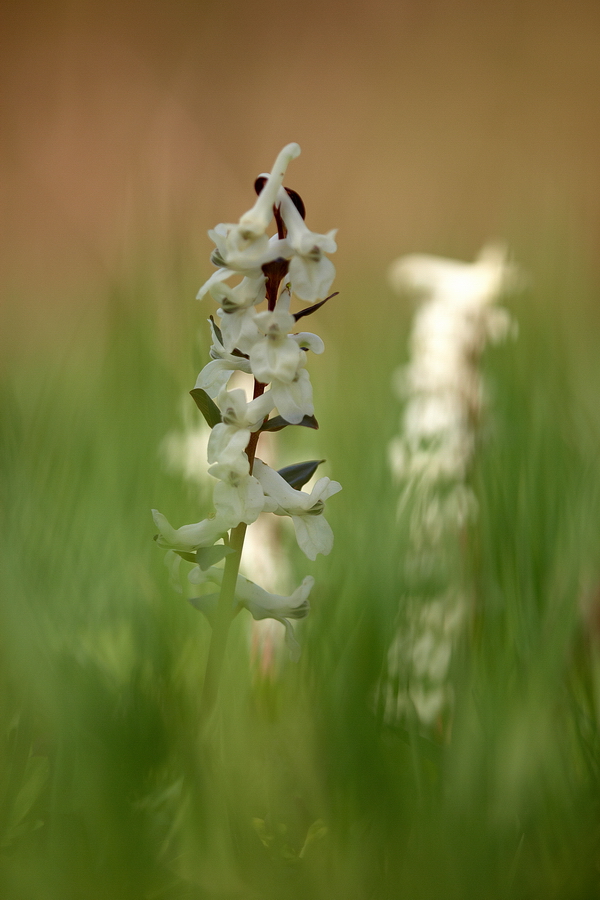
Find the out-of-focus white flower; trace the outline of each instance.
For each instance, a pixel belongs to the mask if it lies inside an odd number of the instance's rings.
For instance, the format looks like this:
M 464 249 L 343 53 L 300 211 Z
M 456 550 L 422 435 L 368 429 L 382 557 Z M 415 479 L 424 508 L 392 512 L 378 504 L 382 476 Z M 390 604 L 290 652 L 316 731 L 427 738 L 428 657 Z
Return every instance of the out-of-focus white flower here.
M 479 367 L 480 357 L 487 343 L 499 341 L 515 330 L 509 313 L 495 305 L 502 292 L 519 284 L 520 278 L 515 267 L 507 262 L 506 249 L 498 245 L 487 245 L 473 264 L 422 255 L 403 256 L 390 266 L 390 282 L 396 290 L 417 292 L 420 302 L 410 335 L 410 362 L 395 373 L 394 387 L 405 404 L 399 434 L 388 446 L 390 466 L 401 487 L 397 513 L 408 516 L 410 546 L 404 560 L 407 571 L 438 572 L 438 579 L 456 567 L 449 555 L 460 530 L 477 515 L 477 501 L 467 481 L 476 448 L 477 427 L 483 409 L 484 388 Z M 448 676 L 453 650 L 461 632 L 466 613 L 466 601 L 455 596 L 449 583 L 446 590 L 433 597 L 408 597 L 403 600 L 404 617 L 388 655 L 389 681 L 383 686 L 386 714 L 390 720 L 415 713 L 423 725 L 432 726 L 453 701 Z
M 334 264 L 323 254 L 336 252 L 337 248 L 335 240 L 336 229 L 329 231 L 326 235 L 314 233 L 309 230 L 290 196 L 280 191 L 280 211 L 288 232 L 287 239 L 294 253 L 289 262 L 289 276 L 293 292 L 302 300 L 310 302 L 326 298 L 335 276 Z
M 499 340 L 511 331 L 511 320 L 507 311 L 493 306 L 501 292 L 518 283 L 517 269 L 506 261 L 506 250 L 498 245 L 487 245 L 474 263 L 466 263 L 418 254 L 401 258 L 390 267 L 390 282 L 396 289 L 415 290 L 422 296 L 422 303 L 416 314 L 410 339 L 411 357 L 408 364 L 397 372 L 395 382 L 399 396 L 406 401 L 400 438 L 395 438 L 390 448 L 390 461 L 393 471 L 400 480 L 419 474 L 433 482 L 441 478 L 464 479 L 474 451 L 475 427 L 481 411 L 484 393 L 479 367 L 479 358 L 488 340 Z
M 389 282 L 396 291 L 415 290 L 430 296 L 434 296 L 463 307 L 484 305 L 495 301 L 501 292 L 512 289 L 521 282 L 521 277 L 516 267 L 507 261 L 507 248 L 501 244 L 493 243 L 485 246 L 473 264 L 424 254 L 414 254 L 401 257 L 391 264 L 389 271 Z
M 185 479 L 204 486 L 207 482 L 206 461 L 207 444 L 210 434 L 210 427 L 203 420 L 197 423 L 187 422 L 182 430 L 174 430 L 167 433 L 161 442 L 159 452 L 167 470 L 174 474 L 182 474 Z M 186 395 L 186 401 L 190 401 L 189 395 Z
M 318 553 L 325 555 L 330 553 L 333 546 L 333 534 L 328 522 L 323 515 L 325 501 L 343 488 L 340 484 L 325 477 L 318 480 L 310 493 L 293 489 L 279 473 L 267 466 L 261 460 L 255 459 L 254 472 L 261 484 L 266 495 L 277 505 L 273 511 L 278 515 L 292 517 L 298 544 L 309 559 L 315 560 Z

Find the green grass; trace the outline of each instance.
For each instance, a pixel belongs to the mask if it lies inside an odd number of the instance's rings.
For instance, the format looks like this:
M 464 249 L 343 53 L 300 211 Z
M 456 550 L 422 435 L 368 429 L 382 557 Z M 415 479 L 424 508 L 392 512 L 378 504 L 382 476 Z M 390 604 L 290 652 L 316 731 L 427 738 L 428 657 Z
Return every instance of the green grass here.
M 3 520 L 0 693 L 0 897 L 7 900 L 194 900 L 202 898 L 386 900 L 530 898 L 584 900 L 600 893 L 599 745 L 600 633 L 600 412 L 595 406 L 600 380 L 593 349 L 600 330 L 584 303 L 570 319 L 557 313 L 572 298 L 571 282 L 548 279 L 542 298 L 531 291 L 513 304 L 522 329 L 518 341 L 487 352 L 485 366 L 492 401 L 472 479 L 481 510 L 465 541 L 461 576 L 473 603 L 473 615 L 453 663 L 454 722 L 444 737 L 386 725 L 377 711 L 375 690 L 395 628 L 408 537 L 395 523 L 396 496 L 386 466 L 386 443 L 398 426 L 400 410 L 389 388 L 391 371 L 405 356 L 408 317 L 387 295 L 363 317 L 360 303 L 372 288 L 346 290 L 313 323 L 326 338 L 328 354 L 311 362 L 320 432 L 290 429 L 281 436 L 287 459 L 304 458 L 314 446 L 328 460 L 324 472 L 344 484 L 327 509 L 337 540 L 331 557 L 313 563 L 294 553 L 295 575 L 315 574 L 311 614 L 299 629 L 304 655 L 272 682 L 250 677 L 245 612 L 234 623 L 223 686 L 219 737 L 209 747 L 199 739 L 199 699 L 210 626 L 169 585 L 148 510 L 158 507 L 177 525 L 203 516 L 190 487 L 162 470 L 156 449 L 166 431 L 177 426 L 180 394 L 191 387 L 203 361 L 194 334 L 203 317 L 193 303 L 194 285 L 182 284 L 177 306 L 168 310 L 148 300 L 156 286 L 126 283 L 112 287 L 103 333 L 77 336 L 66 349 L 10 359 L 0 387 Z

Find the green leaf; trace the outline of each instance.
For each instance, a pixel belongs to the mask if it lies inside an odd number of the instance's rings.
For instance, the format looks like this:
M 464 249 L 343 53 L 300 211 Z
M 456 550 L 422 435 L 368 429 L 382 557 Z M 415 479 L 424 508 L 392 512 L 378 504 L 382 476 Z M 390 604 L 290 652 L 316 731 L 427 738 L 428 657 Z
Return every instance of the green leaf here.
M 193 557 L 193 561 L 197 563 L 202 571 L 206 571 L 208 568 L 217 563 L 227 556 L 235 552 L 229 547 L 219 544 L 205 548 L 199 548 Z
M 334 292 L 323 300 L 299 312 L 294 314 L 295 321 L 312 314 L 325 304 L 326 302 L 339 294 L 339 292 Z
M 183 559 L 187 561 L 196 564 L 196 558 L 194 553 L 183 551 L 175 550 L 174 552 Z
M 208 425 L 212 428 L 217 424 L 221 423 L 222 419 L 221 414 L 217 406 L 214 402 L 204 390 L 200 388 L 193 388 L 190 393 L 200 411 L 204 417 Z
M 47 782 L 50 770 L 48 757 L 35 755 L 30 757 L 27 761 L 22 784 L 12 804 L 0 845 L 4 849 L 9 847 L 12 841 L 28 831 L 36 830 L 39 826 L 35 821 L 27 825 L 24 821 L 36 803 Z
M 189 603 L 195 608 L 202 612 L 211 624 L 212 626 L 212 620 L 217 609 L 220 595 L 219 592 L 215 592 L 197 597 L 189 598 Z
M 312 460 L 294 464 L 278 470 L 278 472 L 284 480 L 294 488 L 300 490 L 311 478 L 321 463 L 326 461 L 322 459 L 320 460 Z
M 223 342 L 223 338 L 221 330 L 219 326 L 215 321 L 212 315 L 208 317 L 211 322 L 216 336 L 221 345 L 224 346 Z
M 267 420 L 260 429 L 261 432 L 267 431 L 272 432 L 279 431 L 291 424 L 281 416 L 277 415 Z M 314 416 L 304 416 L 301 422 L 296 424 L 299 426 L 311 428 L 315 430 L 319 428 L 318 422 Z

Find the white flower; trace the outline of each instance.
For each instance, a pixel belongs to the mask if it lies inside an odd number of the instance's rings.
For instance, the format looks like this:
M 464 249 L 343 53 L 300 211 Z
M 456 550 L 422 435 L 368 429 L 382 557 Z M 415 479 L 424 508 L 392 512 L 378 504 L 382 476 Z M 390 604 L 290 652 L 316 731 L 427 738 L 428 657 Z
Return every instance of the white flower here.
M 293 658 L 298 658 L 300 650 L 289 619 L 299 619 L 305 617 L 310 610 L 308 599 L 314 583 L 314 578 L 308 575 L 289 597 L 270 593 L 241 575 L 237 576 L 235 598 L 238 604 L 248 609 L 255 620 L 274 618 L 286 627 L 286 643 Z M 223 577 L 223 570 L 213 567 L 203 572 L 196 566 L 188 576 L 190 583 L 203 584 L 208 581 L 220 585 Z M 210 617 L 216 606 L 216 598 L 212 594 L 206 598 L 198 597 L 193 600 L 193 605 L 202 610 Z
M 270 242 L 266 234 L 266 230 L 273 217 L 273 209 L 289 162 L 300 154 L 300 147 L 294 143 L 290 143 L 281 151 L 252 209 L 242 215 L 238 224 L 220 224 L 208 234 L 217 246 L 216 261 L 221 267 L 233 271 L 259 274 L 263 265 L 281 256 L 289 255 L 289 250 L 284 242 L 278 241 Z M 223 274 L 222 279 L 229 277 Z
M 211 296 L 220 304 L 221 326 L 224 349 L 229 352 L 236 348 L 243 350 L 240 339 L 243 332 L 252 331 L 252 320 L 253 306 L 265 299 L 265 276 L 261 273 L 256 277 L 246 277 L 233 289 L 221 282 L 216 283 L 210 290 Z M 260 334 L 254 325 L 255 340 Z
M 259 429 L 268 413 L 273 409 L 274 404 L 268 392 L 248 402 L 245 393 L 242 389 L 236 389 L 229 391 L 222 389 L 217 398 L 217 404 L 221 411 L 223 424 L 242 429 L 248 429 L 253 432 Z
M 245 392 L 240 388 L 229 392 L 223 387 L 217 397 L 222 416 L 222 422 L 215 425 L 211 432 L 207 446 L 207 457 L 210 464 L 218 464 L 219 468 L 214 467 L 208 471 L 218 478 L 231 482 L 239 477 L 249 474 L 249 463 L 246 451 L 252 431 L 258 430 L 269 412 L 273 409 L 274 403 L 269 391 L 248 403 Z
M 207 448 L 208 463 L 217 463 L 224 469 L 230 470 L 239 475 L 249 474 L 249 462 L 245 451 L 250 439 L 250 429 L 241 429 L 220 423 L 212 429 Z
M 273 380 L 269 392 L 272 397 L 274 404 L 282 418 L 291 424 L 299 424 L 305 416 L 313 416 L 314 410 L 312 386 L 308 371 L 300 366 L 292 382 Z M 303 357 L 300 364 L 305 365 L 305 361 Z
M 257 381 L 266 384 L 274 380 L 282 381 L 289 384 L 294 380 L 301 362 L 302 352 L 297 342 L 288 334 L 295 324 L 295 318 L 284 309 L 278 308 L 271 312 L 264 312 L 256 314 L 255 321 L 264 337 L 256 342 L 250 351 L 250 363 L 252 371 Z
M 247 240 L 253 235 L 259 236 L 265 232 L 273 216 L 273 207 L 277 200 L 289 162 L 299 156 L 301 151 L 298 143 L 290 143 L 284 147 L 278 156 L 272 169 L 252 209 L 247 212 L 241 217 L 239 226 Z
M 325 501 L 343 488 L 340 484 L 325 477 L 319 479 L 310 493 L 297 490 L 291 487 L 280 474 L 264 464 L 261 460 L 256 459 L 254 465 L 254 473 L 261 484 L 265 493 L 277 506 L 273 511 L 278 515 L 291 517 L 294 525 L 298 544 L 309 559 L 315 560 L 318 553 L 329 554 L 333 545 L 333 534 L 331 528 L 323 515 Z
M 518 284 L 516 269 L 507 263 L 505 247 L 486 246 L 473 264 L 422 255 L 412 255 L 397 260 L 390 268 L 389 279 L 395 289 L 412 289 L 423 295 L 415 317 L 410 340 L 411 362 L 396 373 L 395 388 L 405 402 L 401 434 L 389 444 L 390 467 L 403 485 L 398 506 L 399 515 L 409 514 L 410 545 L 404 565 L 425 572 L 440 562 L 444 566 L 449 547 L 446 537 L 455 535 L 478 515 L 476 499 L 466 480 L 475 453 L 477 426 L 483 405 L 484 387 L 478 363 L 487 343 L 505 338 L 513 326 L 508 312 L 493 305 L 503 291 Z M 462 628 L 466 605 L 449 591 L 432 599 L 404 598 L 402 605 L 408 612 L 388 655 L 388 671 L 400 688 L 394 707 L 387 703 L 388 715 L 394 718 L 407 714 L 412 707 L 421 723 L 431 726 L 452 702 L 452 687 L 447 683 L 453 650 Z M 390 681 L 386 701 L 391 701 L 394 690 Z
M 200 548 L 213 546 L 233 525 L 227 518 L 219 515 L 207 518 L 198 523 L 182 526 L 178 529 L 174 529 L 163 514 L 156 510 L 152 510 L 153 519 L 159 531 L 158 542 L 159 546 L 186 551 L 191 551 Z
M 336 228 L 325 235 L 314 233 L 309 230 L 289 195 L 280 191 L 280 211 L 288 231 L 287 240 L 294 253 L 289 264 L 289 276 L 293 292 L 302 300 L 312 302 L 326 297 L 335 276 L 335 269 L 332 263 L 324 254 L 335 252 L 337 248 L 334 238 L 336 233 Z
M 295 319 L 286 309 L 284 304 L 279 304 L 274 311 L 257 314 L 255 320 L 265 337 L 255 343 L 250 352 L 250 362 L 254 376 L 259 382 L 271 384 L 270 395 L 280 415 L 291 424 L 299 424 L 305 416 L 315 414 L 312 399 L 312 388 L 308 373 L 305 369 L 306 361 L 305 350 L 311 350 L 318 354 L 323 352 L 324 344 L 319 336 L 306 332 L 289 335 L 289 330 L 295 325 Z
M 231 527 L 235 527 L 241 522 L 253 524 L 265 507 L 265 496 L 262 488 L 257 479 L 250 475 L 239 475 L 231 469 L 226 470 L 223 466 L 212 466 L 208 473 L 221 478 L 214 487 L 213 502 L 218 516 L 231 523 Z
M 324 351 L 324 344 L 322 339 L 318 335 L 307 332 L 299 332 L 289 336 L 299 345 L 300 349 L 309 350 L 318 355 L 322 354 Z
M 515 286 L 520 281 L 517 269 L 506 261 L 507 253 L 505 246 L 494 244 L 485 245 L 475 263 L 466 263 L 444 258 L 421 254 L 408 255 L 397 260 L 390 266 L 389 277 L 391 285 L 397 290 L 412 289 L 438 297 L 461 306 L 482 305 L 493 302 L 501 292 Z
M 217 310 L 220 320 L 220 325 L 225 349 L 232 352 L 236 349 L 247 357 L 254 344 L 262 338 L 262 334 L 256 323 L 257 314 L 255 308 L 251 307 L 232 314 L 225 314 L 222 309 Z
M 241 371 L 251 375 L 250 361 L 244 357 L 229 353 L 225 349 L 216 332 L 213 322 L 209 320 L 213 341 L 210 352 L 212 359 L 201 371 L 198 376 L 195 387 L 202 389 L 212 398 L 216 397 L 219 392 L 228 382 L 234 371 Z

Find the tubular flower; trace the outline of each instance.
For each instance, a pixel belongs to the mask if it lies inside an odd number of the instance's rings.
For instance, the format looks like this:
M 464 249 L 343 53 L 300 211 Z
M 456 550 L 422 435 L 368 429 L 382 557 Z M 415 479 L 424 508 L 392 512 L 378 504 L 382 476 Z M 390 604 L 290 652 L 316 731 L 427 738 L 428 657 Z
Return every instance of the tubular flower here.
M 216 397 L 220 390 L 225 387 L 234 371 L 241 371 L 247 374 L 251 373 L 249 360 L 243 356 L 229 353 L 225 349 L 213 322 L 209 319 L 213 342 L 210 348 L 210 355 L 212 359 L 200 372 L 195 384 L 195 388 L 204 390 L 212 398 Z
M 234 608 L 246 607 L 256 621 L 270 617 L 282 623 L 286 630 L 286 643 L 293 659 L 297 659 L 301 651 L 294 634 L 290 619 L 300 619 L 308 615 L 310 608 L 308 598 L 314 585 L 314 577 L 306 576 L 301 583 L 289 597 L 267 592 L 258 585 L 239 574 L 236 581 Z M 202 585 L 208 582 L 221 585 L 224 571 L 213 566 L 204 572 L 196 566 L 188 575 L 189 583 Z M 190 602 L 210 619 L 215 612 L 217 598 L 215 593 L 194 598 Z
M 273 217 L 273 208 L 289 162 L 300 154 L 300 147 L 294 143 L 290 143 L 280 152 L 261 192 L 252 208 L 241 216 L 238 224 L 221 224 L 208 233 L 218 248 L 212 258 L 219 266 L 232 272 L 251 273 L 260 274 L 262 266 L 290 251 L 282 241 L 269 242 L 266 231 Z M 223 275 L 223 280 L 229 276 Z
M 334 252 L 338 249 L 334 239 L 337 230 L 333 229 L 325 235 L 314 233 L 309 230 L 289 195 L 284 193 L 281 197 L 280 211 L 288 232 L 287 239 L 293 251 L 289 265 L 289 275 L 293 292 L 302 300 L 312 302 L 326 298 L 335 276 L 335 268 L 332 263 L 324 254 Z
M 212 546 L 231 528 L 231 524 L 226 518 L 219 515 L 207 518 L 198 523 L 182 526 L 178 529 L 174 529 L 163 514 L 156 510 L 152 510 L 153 519 L 159 531 L 157 541 L 160 546 L 183 551 L 189 551 Z
M 333 546 L 333 534 L 331 528 L 323 515 L 325 501 L 343 488 L 340 484 L 325 477 L 318 480 L 310 493 L 294 489 L 285 480 L 281 475 L 257 459 L 255 463 L 254 471 L 265 493 L 277 506 L 273 511 L 278 515 L 291 517 L 295 528 L 296 537 L 300 547 L 309 559 L 315 560 L 318 553 L 328 556 Z

